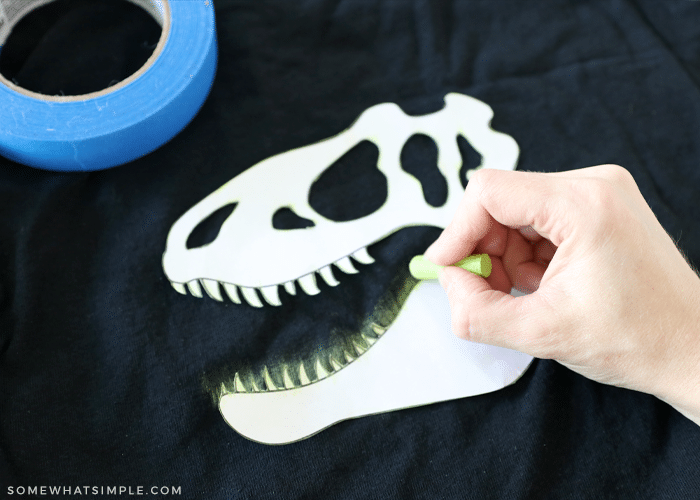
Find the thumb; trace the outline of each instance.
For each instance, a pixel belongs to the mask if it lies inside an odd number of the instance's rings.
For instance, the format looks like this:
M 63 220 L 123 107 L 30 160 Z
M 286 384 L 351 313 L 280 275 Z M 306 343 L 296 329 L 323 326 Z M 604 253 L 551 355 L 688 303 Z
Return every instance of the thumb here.
M 531 349 L 547 330 L 542 320 L 546 315 L 536 292 L 527 296 L 515 297 L 492 288 L 485 279 L 466 270 L 452 266 L 447 266 L 439 271 L 439 281 L 446 293 L 450 304 L 452 329 L 454 334 L 462 339 L 514 349 L 532 354 Z

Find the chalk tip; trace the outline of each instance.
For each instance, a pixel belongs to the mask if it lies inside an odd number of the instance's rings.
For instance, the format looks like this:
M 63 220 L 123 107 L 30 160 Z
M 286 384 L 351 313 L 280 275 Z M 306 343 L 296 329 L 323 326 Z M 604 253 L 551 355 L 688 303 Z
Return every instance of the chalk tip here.
M 490 276 L 492 269 L 492 263 L 489 254 L 478 254 L 471 255 L 454 264 L 453 265 L 469 271 L 485 278 Z M 423 255 L 413 256 L 409 264 L 409 271 L 414 278 L 422 280 L 438 279 L 438 272 L 443 266 L 439 266 L 429 261 Z
M 412 276 L 417 279 L 422 280 L 437 279 L 439 269 L 442 267 L 434 264 L 428 260 L 423 255 L 419 255 L 412 258 L 409 264 L 409 270 Z

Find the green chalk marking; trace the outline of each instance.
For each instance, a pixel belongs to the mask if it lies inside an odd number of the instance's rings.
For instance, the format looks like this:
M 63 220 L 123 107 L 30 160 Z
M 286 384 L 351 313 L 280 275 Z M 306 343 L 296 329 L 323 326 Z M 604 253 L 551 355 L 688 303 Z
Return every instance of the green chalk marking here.
M 469 256 L 453 265 L 461 268 L 483 277 L 489 277 L 492 269 L 491 259 L 488 254 L 479 254 Z M 420 280 L 437 279 L 439 269 L 445 266 L 438 266 L 429 261 L 424 256 L 420 255 L 412 258 L 409 265 L 409 270 L 412 276 Z

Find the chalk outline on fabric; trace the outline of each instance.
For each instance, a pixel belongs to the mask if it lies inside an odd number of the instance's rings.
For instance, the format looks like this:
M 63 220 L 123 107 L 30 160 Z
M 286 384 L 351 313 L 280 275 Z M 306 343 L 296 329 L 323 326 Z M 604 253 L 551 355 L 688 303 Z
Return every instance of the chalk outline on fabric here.
M 156 149 L 171 139 L 187 125 L 199 110 L 208 95 L 215 75 L 217 55 L 215 22 L 213 4 L 210 0 L 183 1 L 161 0 L 126 0 L 146 10 L 161 25 L 162 33 L 156 48 L 144 66 L 124 80 L 107 89 L 78 96 L 47 96 L 26 90 L 0 76 L 0 154 L 19 163 L 44 169 L 62 171 L 86 171 L 104 169 L 132 161 Z M 5 21 L 0 27 L 0 49 L 14 26 L 31 11 L 55 0 L 0 0 L 0 19 Z

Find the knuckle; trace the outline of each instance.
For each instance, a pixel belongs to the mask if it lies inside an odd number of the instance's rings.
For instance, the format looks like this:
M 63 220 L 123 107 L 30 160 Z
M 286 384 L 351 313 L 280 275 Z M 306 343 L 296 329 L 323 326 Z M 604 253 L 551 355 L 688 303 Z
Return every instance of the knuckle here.
M 621 166 L 616 164 L 607 164 L 600 166 L 601 174 L 608 179 L 613 180 L 626 180 L 632 177 L 628 170 Z
M 465 308 L 453 308 L 452 313 L 452 328 L 454 335 L 463 340 L 475 341 L 476 331 L 469 315 Z
M 489 177 L 491 172 L 489 169 L 485 169 L 481 168 L 481 169 L 476 170 L 472 176 L 470 182 L 471 183 L 472 181 L 477 184 L 483 184 L 484 181 Z
M 471 194 L 477 194 L 482 192 L 488 183 L 488 179 L 490 176 L 489 170 L 479 169 L 472 175 L 465 190 Z
M 636 186 L 636 183 L 631 173 L 625 168 L 619 165 L 613 164 L 599 166 L 601 177 L 613 185 L 627 188 L 631 186 Z
M 451 314 L 451 320 L 453 332 L 457 337 L 461 338 L 465 338 L 469 331 L 469 318 L 462 307 L 453 307 Z
M 614 185 L 604 178 L 596 177 L 595 178 L 577 179 L 570 185 L 571 191 L 571 202 L 584 214 L 588 214 L 595 213 L 597 218 L 601 220 L 614 212 L 617 202 L 617 193 Z
M 491 169 L 479 169 L 472 177 L 467 186 L 466 190 L 473 199 L 478 200 L 483 204 L 492 199 L 497 192 L 502 188 L 503 171 Z
M 587 190 L 587 196 L 589 204 L 593 206 L 608 209 L 614 201 L 615 193 L 613 186 L 607 181 L 600 179 L 593 179 L 588 183 Z

